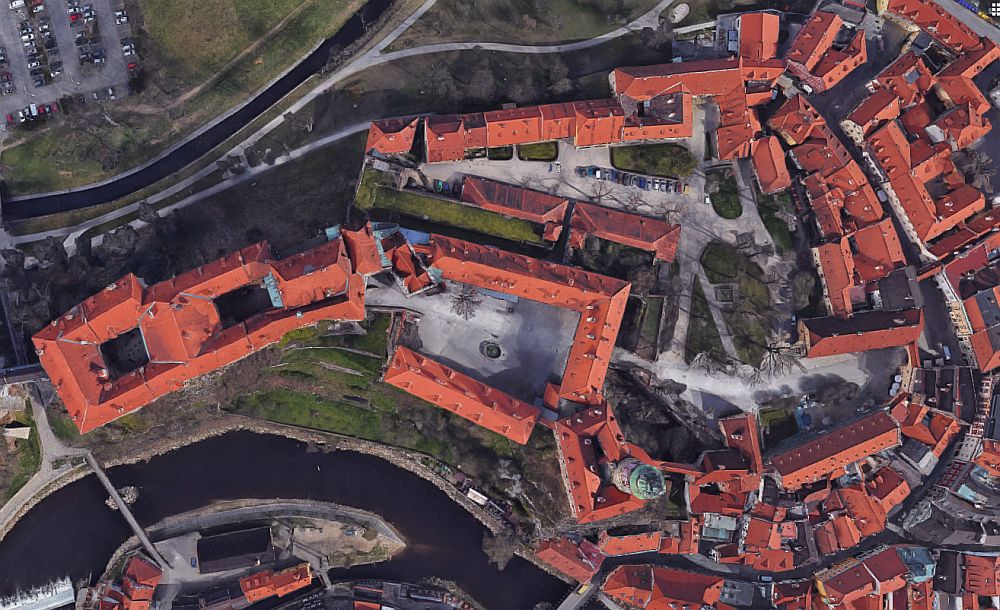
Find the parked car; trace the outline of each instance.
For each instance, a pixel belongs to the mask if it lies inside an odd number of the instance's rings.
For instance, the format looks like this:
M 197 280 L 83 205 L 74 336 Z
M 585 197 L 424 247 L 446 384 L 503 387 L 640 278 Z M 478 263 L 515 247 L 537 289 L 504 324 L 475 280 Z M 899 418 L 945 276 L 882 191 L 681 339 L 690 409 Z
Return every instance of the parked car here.
M 124 10 L 118 10 L 114 12 L 115 21 L 117 25 L 124 25 L 128 23 L 128 16 Z
M 40 62 L 36 59 L 37 60 L 33 60 L 29 61 L 27 65 L 29 69 L 35 69 L 40 67 Z

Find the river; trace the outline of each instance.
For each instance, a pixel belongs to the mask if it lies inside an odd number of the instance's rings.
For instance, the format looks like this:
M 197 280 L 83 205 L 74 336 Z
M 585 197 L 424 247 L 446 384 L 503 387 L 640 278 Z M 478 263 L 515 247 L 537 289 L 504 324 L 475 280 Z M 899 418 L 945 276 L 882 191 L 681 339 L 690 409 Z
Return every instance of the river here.
M 331 37 L 326 40 L 313 52 L 243 106 L 196 137 L 181 144 L 164 157 L 135 170 L 128 171 L 106 183 L 52 195 L 28 196 L 12 201 L 8 193 L 3 191 L 2 214 L 4 221 L 22 220 L 50 214 L 80 209 L 115 200 L 135 192 L 175 173 L 207 153 L 236 133 L 326 65 L 333 52 L 341 50 L 359 40 L 365 33 L 368 26 L 373 23 L 393 4 L 393 0 L 370 0 Z
M 167 516 L 195 509 L 217 500 L 249 498 L 303 498 L 334 502 L 371 511 L 387 519 L 406 539 L 408 548 L 388 562 L 333 572 L 334 578 L 371 577 L 415 581 L 432 575 L 454 581 L 491 610 L 528 610 L 538 601 L 560 602 L 569 586 L 516 556 L 501 573 L 489 563 L 480 546 L 486 528 L 429 482 L 380 458 L 348 451 L 308 452 L 306 444 L 282 437 L 238 431 L 175 450 L 146 463 L 112 468 L 108 473 L 115 486 L 136 485 L 141 491 L 133 512 L 141 524 L 150 525 Z M 0 595 L 65 575 L 75 579 L 100 574 L 111 554 L 131 533 L 123 518 L 103 504 L 106 495 L 96 477 L 90 476 L 53 493 L 27 514 L 0 544 Z

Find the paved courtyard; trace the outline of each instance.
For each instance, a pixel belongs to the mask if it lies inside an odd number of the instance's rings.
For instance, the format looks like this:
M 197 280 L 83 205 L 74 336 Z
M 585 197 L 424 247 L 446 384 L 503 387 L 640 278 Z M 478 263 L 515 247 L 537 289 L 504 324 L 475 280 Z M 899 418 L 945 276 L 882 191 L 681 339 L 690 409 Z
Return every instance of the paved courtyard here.
M 422 314 L 419 325 L 420 351 L 466 374 L 530 403 L 542 395 L 547 382 L 561 378 L 580 316 L 577 312 L 522 299 L 515 303 L 482 294 L 478 297 L 482 301 L 471 318 L 467 320 L 452 310 L 452 297 L 461 292 L 461 284 L 447 282 L 447 292 L 432 296 L 417 295 L 408 298 L 394 285 L 369 290 L 366 299 L 369 306 L 388 306 L 405 308 Z M 501 354 L 499 358 L 488 358 L 480 350 L 484 342 L 493 342 L 500 346 Z

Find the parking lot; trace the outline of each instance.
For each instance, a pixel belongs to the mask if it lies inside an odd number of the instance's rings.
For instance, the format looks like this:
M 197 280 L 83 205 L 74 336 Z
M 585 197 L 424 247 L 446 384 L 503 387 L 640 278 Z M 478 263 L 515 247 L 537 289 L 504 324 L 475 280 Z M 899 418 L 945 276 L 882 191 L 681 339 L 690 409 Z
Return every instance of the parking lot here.
M 27 0 L 5 0 L 0 9 L 0 45 L 5 51 L 6 66 L 1 69 L 3 81 L 0 87 L 5 93 L 0 99 L 0 113 L 15 125 L 21 122 L 18 112 L 33 106 L 58 112 L 57 102 L 62 98 L 72 96 L 79 102 L 105 101 L 128 95 L 129 64 L 137 65 L 137 55 L 124 56 L 121 40 L 131 40 L 130 25 L 115 12 L 125 10 L 120 0 Z

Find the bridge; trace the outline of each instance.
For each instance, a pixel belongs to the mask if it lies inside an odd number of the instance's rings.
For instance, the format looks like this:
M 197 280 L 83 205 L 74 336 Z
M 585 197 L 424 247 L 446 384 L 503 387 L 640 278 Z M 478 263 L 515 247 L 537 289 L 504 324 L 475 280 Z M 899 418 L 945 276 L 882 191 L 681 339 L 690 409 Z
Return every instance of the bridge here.
M 84 455 L 87 462 L 90 467 L 104 486 L 146 551 L 153 560 L 163 569 L 170 567 L 170 565 L 155 547 L 135 518 L 127 505 L 109 479 L 103 469 L 88 450 Z

